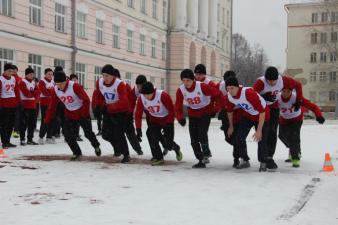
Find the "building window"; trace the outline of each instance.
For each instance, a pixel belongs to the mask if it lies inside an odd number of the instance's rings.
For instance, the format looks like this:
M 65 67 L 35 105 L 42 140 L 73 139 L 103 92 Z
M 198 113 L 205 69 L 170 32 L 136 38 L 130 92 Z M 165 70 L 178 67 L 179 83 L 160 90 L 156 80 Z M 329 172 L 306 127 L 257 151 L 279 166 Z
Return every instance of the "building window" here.
M 65 32 L 65 20 L 66 8 L 65 6 L 58 3 L 55 3 L 55 31 L 61 32 Z
M 97 18 L 96 21 L 96 42 L 100 44 L 103 44 L 103 20 L 101 20 Z
M 6 16 L 13 16 L 13 4 L 12 0 L 0 0 L 0 14 Z
M 322 82 L 326 82 L 327 80 L 326 72 L 320 72 L 319 81 Z
M 319 92 L 319 102 L 326 102 L 328 100 L 329 96 L 328 97 L 329 93 L 326 91 L 321 91 L 323 92 Z
M 327 33 L 321 33 L 321 42 L 322 44 L 326 44 L 327 42 Z
M 321 22 L 324 23 L 328 22 L 328 13 L 327 12 L 323 12 L 321 15 Z
M 42 56 L 33 54 L 29 54 L 28 61 L 29 66 L 34 69 L 35 73 L 35 75 L 40 81 L 42 74 Z
M 338 12 L 331 12 L 331 22 L 334 22 L 332 23 L 337 22 L 338 22 Z
M 161 78 L 161 90 L 165 90 L 166 89 L 166 85 L 165 78 Z
M 127 30 L 127 51 L 132 52 L 133 50 L 133 31 L 129 30 Z
M 96 83 L 101 77 L 101 75 L 102 67 L 96 66 L 95 65 L 94 72 L 94 88 L 96 88 Z
M 77 29 L 77 37 L 81 38 L 85 38 L 86 36 L 86 14 L 81 12 L 77 11 L 77 23 L 76 21 Z
M 316 82 L 316 72 L 311 72 L 310 75 L 310 82 Z
M 128 7 L 133 8 L 134 8 L 134 0 L 127 0 L 127 3 Z
M 146 0 L 141 0 L 141 13 L 146 14 Z
M 86 65 L 81 63 L 76 63 L 76 72 L 75 72 L 79 79 L 79 81 L 78 79 L 80 85 L 82 85 L 85 89 L 86 87 L 85 83 L 86 75 Z
M 141 34 L 140 35 L 140 55 L 145 55 L 145 35 Z
M 331 42 L 332 42 L 336 43 L 338 38 L 338 32 L 331 32 Z
M 320 62 L 322 63 L 326 63 L 326 58 L 327 60 L 326 54 L 327 56 L 326 52 L 321 52 L 320 57 Z
M 312 23 L 318 23 L 318 13 L 312 13 Z
M 132 81 L 132 73 L 130 72 L 126 72 L 126 73 L 124 81 L 130 85 L 131 85 Z
M 30 23 L 32 24 L 41 26 L 42 22 L 42 0 L 30 0 L 29 12 L 30 16 Z
M 10 49 L 0 48 L 0 75 L 2 75 L 4 71 L 3 68 L 4 70 L 4 65 L 7 63 L 12 63 L 13 65 L 14 61 L 14 50 Z
M 162 10 L 162 15 L 163 13 L 162 18 L 163 18 L 162 21 L 163 23 L 167 23 L 167 1 L 163 1 Z
M 336 92 L 334 91 L 330 91 L 329 94 L 329 101 L 335 101 L 336 97 Z
M 119 39 L 119 26 L 115 25 L 113 25 L 113 47 L 116 48 L 120 48 Z
M 156 19 L 158 18 L 157 13 L 157 2 L 158 4 L 157 0 L 152 0 L 152 16 L 155 20 Z
M 330 55 L 330 62 L 336 62 L 337 60 L 337 52 L 331 52 Z
M 336 79 L 337 73 L 335 70 L 334 72 L 330 72 L 330 82 L 336 82 Z
M 310 55 L 310 62 L 312 63 L 316 63 L 317 61 L 317 53 L 316 52 L 312 52 Z
M 156 58 L 156 39 L 151 39 L 151 57 Z
M 317 42 L 317 33 L 311 33 L 311 44 L 316 44 Z
M 166 43 L 164 42 L 162 42 L 162 60 L 166 60 Z
M 61 66 L 65 71 L 65 60 L 60 59 L 56 59 L 55 57 L 54 62 L 54 67 Z

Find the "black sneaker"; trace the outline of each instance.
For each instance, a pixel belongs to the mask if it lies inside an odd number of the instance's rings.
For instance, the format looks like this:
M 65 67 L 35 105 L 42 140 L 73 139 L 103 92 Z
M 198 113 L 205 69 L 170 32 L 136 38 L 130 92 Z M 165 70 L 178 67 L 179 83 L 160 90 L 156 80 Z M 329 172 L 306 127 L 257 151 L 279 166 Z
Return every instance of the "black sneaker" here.
M 267 168 L 266 163 L 260 163 L 259 173 L 260 172 L 266 172 L 267 170 Z
M 95 148 L 95 152 L 96 156 L 101 156 L 101 150 L 99 146 L 98 146 L 96 147 Z
M 26 142 L 23 140 L 21 140 L 20 143 L 21 146 L 26 146 Z
M 13 148 L 17 146 L 11 143 L 8 143 L 6 146 L 10 148 Z
M 70 161 L 80 161 L 82 156 L 83 155 L 73 155 L 70 159 Z
M 27 145 L 40 145 L 32 140 L 29 140 L 28 142 L 27 140 Z
M 115 151 L 113 155 L 115 157 L 120 157 L 122 154 L 119 152 Z
M 123 160 L 122 158 L 121 163 L 126 163 L 130 162 L 130 156 L 128 155 L 124 155 Z
M 135 150 L 135 152 L 139 155 L 143 155 L 143 152 L 140 148 L 139 150 Z
M 203 159 L 203 163 L 205 164 L 209 164 L 210 162 L 209 157 L 205 156 Z
M 192 168 L 206 168 L 205 162 L 204 164 L 202 161 L 199 161 L 198 163 L 192 166 Z
M 251 167 L 250 166 L 250 165 L 249 161 L 241 160 L 239 164 L 238 164 L 236 168 L 239 169 L 243 169 Z
M 163 156 L 166 156 L 167 155 L 169 150 L 165 148 L 163 151 Z
M 233 168 L 237 168 L 237 166 L 238 166 L 240 162 L 239 159 L 234 159 L 234 162 L 232 166 Z
M 278 167 L 274 160 L 271 158 L 270 158 L 266 161 L 266 165 L 267 169 L 274 170 L 276 170 Z

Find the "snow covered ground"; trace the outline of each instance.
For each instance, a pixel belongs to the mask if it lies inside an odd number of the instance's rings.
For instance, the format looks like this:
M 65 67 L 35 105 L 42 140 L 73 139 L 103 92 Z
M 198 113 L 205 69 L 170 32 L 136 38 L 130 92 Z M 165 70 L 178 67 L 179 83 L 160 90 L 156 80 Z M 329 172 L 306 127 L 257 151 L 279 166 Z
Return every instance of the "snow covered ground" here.
M 232 169 L 232 156 L 231 147 L 225 143 L 223 134 L 219 129 L 219 122 L 214 120 L 209 131 L 210 144 L 213 155 L 211 162 L 206 170 L 195 170 L 190 168 L 195 161 L 192 151 L 187 127 L 176 126 L 176 142 L 181 145 L 184 156 L 183 162 L 176 163 L 174 155 L 171 151 L 166 158 L 169 162 L 165 166 L 151 167 L 146 160 L 151 158 L 148 144 L 145 138 L 142 144 L 145 155 L 139 157 L 132 151 L 132 158 L 141 158 L 128 165 L 105 162 L 111 160 L 111 147 L 99 137 L 102 144 L 103 158 L 95 160 L 94 152 L 87 141 L 80 143 L 84 154 L 92 159 L 79 162 L 70 162 L 66 160 L 60 160 L 64 154 L 70 155 L 70 151 L 61 138 L 56 145 L 30 146 L 20 147 L 6 151 L 8 158 L 0 160 L 0 225 L 96 225 L 111 224 L 122 225 L 126 224 L 149 225 L 200 225 L 213 224 L 249 225 L 284 224 L 315 225 L 338 225 L 338 180 L 336 175 L 321 172 L 325 152 L 331 153 L 333 165 L 338 169 L 338 145 L 338 121 L 329 121 L 324 126 L 308 120 L 302 128 L 302 151 L 303 155 L 300 168 L 296 169 L 283 162 L 287 155 L 286 148 L 279 141 L 275 158 L 279 168 L 277 172 L 259 173 L 255 144 L 248 137 L 248 146 L 252 167 L 245 170 Z M 21 160 L 26 155 L 59 155 L 52 161 Z M 19 143 L 14 138 L 13 143 Z

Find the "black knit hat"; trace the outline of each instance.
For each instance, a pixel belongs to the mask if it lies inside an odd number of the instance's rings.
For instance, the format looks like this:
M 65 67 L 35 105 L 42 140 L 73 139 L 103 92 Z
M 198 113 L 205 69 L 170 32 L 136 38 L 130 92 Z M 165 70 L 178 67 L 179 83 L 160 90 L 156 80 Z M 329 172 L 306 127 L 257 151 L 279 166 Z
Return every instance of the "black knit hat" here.
M 18 67 L 16 65 L 12 65 L 12 69 L 17 70 L 18 70 Z
M 61 66 L 56 66 L 54 70 L 54 73 L 59 71 L 63 71 L 63 67 Z
M 147 78 L 143 75 L 141 74 L 137 76 L 135 83 L 138 85 L 145 84 L 143 83 L 147 82 Z
M 154 88 L 153 84 L 150 82 L 146 82 L 142 85 L 142 89 L 141 93 L 144 94 L 149 94 L 153 93 L 155 89 Z
M 201 64 L 199 64 L 195 66 L 194 73 L 197 73 L 206 74 L 206 69 L 205 65 Z
M 12 64 L 10 63 L 6 63 L 4 66 L 4 71 L 11 69 L 14 69 Z
M 276 67 L 268 67 L 266 70 L 265 75 L 265 79 L 268 80 L 277 80 L 279 75 L 278 71 Z
M 73 80 L 75 78 L 76 80 L 80 79 L 78 77 L 78 75 L 74 74 L 70 74 L 69 76 L 69 80 Z
M 102 74 L 105 73 L 113 76 L 114 74 L 114 70 L 115 70 L 113 66 L 110 64 L 106 64 L 102 69 Z
M 225 72 L 223 76 L 225 82 L 229 77 L 236 77 L 236 73 L 234 71 L 230 70 L 229 70 Z
M 66 81 L 66 74 L 62 71 L 56 71 L 58 72 L 54 72 L 54 82 L 56 83 L 60 83 Z
M 118 77 L 116 78 L 121 78 L 120 71 L 118 69 L 114 69 L 114 76 Z
M 52 72 L 54 71 L 50 68 L 47 68 L 44 70 L 44 74 L 47 74 L 48 72 Z
M 182 81 L 185 77 L 187 79 L 194 80 L 195 78 L 193 71 L 190 69 L 185 69 L 181 72 L 180 76 Z
M 29 74 L 34 73 L 34 70 L 30 67 L 29 67 L 25 69 L 25 76 Z
M 239 87 L 239 83 L 237 78 L 232 76 L 233 77 L 229 77 L 225 82 L 227 87 L 228 86 L 234 86 Z

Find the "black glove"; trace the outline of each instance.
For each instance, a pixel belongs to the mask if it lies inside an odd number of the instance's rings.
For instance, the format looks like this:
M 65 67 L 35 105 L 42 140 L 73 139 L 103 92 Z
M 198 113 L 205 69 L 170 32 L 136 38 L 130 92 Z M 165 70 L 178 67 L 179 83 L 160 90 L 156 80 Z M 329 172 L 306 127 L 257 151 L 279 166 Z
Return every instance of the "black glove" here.
M 294 109 L 294 111 L 298 111 L 299 110 L 301 105 L 301 101 L 299 100 L 298 100 L 292 105 Z
M 184 127 L 186 124 L 186 119 L 184 118 L 182 119 L 179 121 L 178 121 L 181 126 Z
M 325 118 L 321 116 L 317 117 L 316 116 L 316 120 L 319 124 L 323 124 L 325 122 Z
M 136 136 L 139 142 L 142 142 L 142 132 L 141 128 L 137 128 L 136 131 Z
M 223 108 L 219 113 L 218 116 L 218 120 L 225 120 L 226 118 L 226 112 Z
M 276 100 L 276 96 L 271 94 L 273 93 L 272 92 L 268 92 L 266 93 L 262 95 L 261 95 L 265 101 L 271 102 L 275 102 Z

